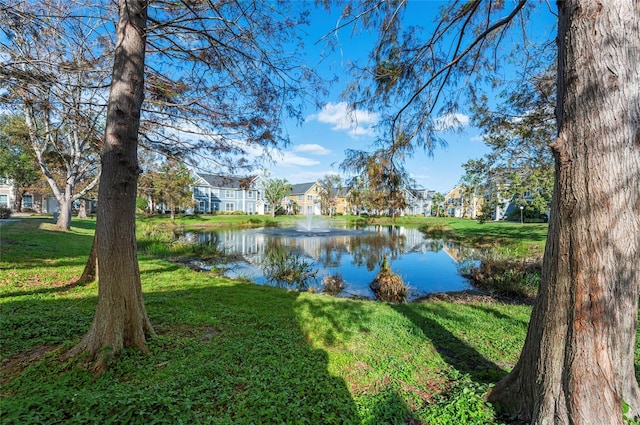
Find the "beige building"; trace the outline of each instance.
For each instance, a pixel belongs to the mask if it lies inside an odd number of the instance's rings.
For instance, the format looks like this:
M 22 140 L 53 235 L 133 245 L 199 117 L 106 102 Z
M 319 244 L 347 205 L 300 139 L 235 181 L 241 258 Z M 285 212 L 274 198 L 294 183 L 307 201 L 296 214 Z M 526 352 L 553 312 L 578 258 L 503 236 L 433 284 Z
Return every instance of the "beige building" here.
M 313 215 L 321 215 L 321 205 L 320 201 L 322 189 L 317 182 L 310 182 L 308 183 L 294 184 L 292 187 L 291 193 L 285 201 L 294 214 Z
M 465 187 L 458 185 L 445 195 L 445 203 L 444 207 L 446 215 L 451 217 L 475 219 L 481 214 L 483 198 L 475 193 L 472 194 L 466 193 Z

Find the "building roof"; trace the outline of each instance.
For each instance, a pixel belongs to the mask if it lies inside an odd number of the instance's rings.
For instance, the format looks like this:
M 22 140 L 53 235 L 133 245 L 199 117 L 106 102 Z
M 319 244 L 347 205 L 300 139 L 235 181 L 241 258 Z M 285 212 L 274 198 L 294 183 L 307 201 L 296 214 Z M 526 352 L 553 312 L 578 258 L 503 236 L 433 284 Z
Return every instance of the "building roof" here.
M 294 184 L 292 185 L 291 194 L 293 195 L 304 194 L 308 192 L 316 183 L 317 182 L 309 182 L 307 183 Z
M 255 176 L 240 177 L 236 176 L 226 176 L 210 174 L 198 173 L 196 174 L 208 184 L 213 187 L 226 188 L 238 189 L 239 188 L 248 188 L 253 181 L 257 177 Z

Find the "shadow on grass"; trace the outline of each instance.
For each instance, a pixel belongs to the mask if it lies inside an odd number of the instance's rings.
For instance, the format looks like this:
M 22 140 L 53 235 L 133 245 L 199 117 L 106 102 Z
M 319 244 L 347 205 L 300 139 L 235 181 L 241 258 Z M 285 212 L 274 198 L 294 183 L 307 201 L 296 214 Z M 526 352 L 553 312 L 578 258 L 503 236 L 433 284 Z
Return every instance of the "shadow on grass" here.
M 473 308 L 484 312 L 492 315 L 498 319 L 504 321 L 515 323 L 526 328 L 529 322 L 526 320 L 517 319 L 511 316 L 505 314 L 499 311 L 498 309 L 490 307 L 486 305 L 474 305 Z
M 405 304 L 399 304 L 391 306 L 394 310 L 402 314 L 406 317 L 422 332 L 425 337 L 433 343 L 436 349 L 443 359 L 458 371 L 464 374 L 468 374 L 473 380 L 479 383 L 490 383 L 495 382 L 506 375 L 508 373 L 496 364 L 483 356 L 474 348 L 456 336 L 436 321 L 423 314 L 421 314 L 414 308 Z M 443 310 L 438 313 L 446 316 Z
M 252 285 L 198 287 L 198 274 L 190 274 L 194 287 L 182 290 L 151 292 L 145 294 L 147 310 L 159 336 L 149 343 L 151 355 L 126 351 L 112 364 L 107 373 L 95 378 L 79 369 L 60 364 L 50 357 L 21 371 L 19 377 L 0 376 L 3 382 L 3 423 L 54 423 L 72 419 L 81 422 L 144 423 L 160 418 L 169 423 L 290 423 L 361 424 L 356 406 L 343 379 L 331 375 L 327 369 L 327 352 L 311 347 L 297 323 L 294 307 L 298 294 Z M 3 302 L 2 328 L 12 330 L 0 336 L 3 357 L 29 351 L 44 345 L 71 344 L 78 340 L 90 325 L 96 302 L 94 295 L 83 299 L 47 298 L 37 295 L 32 298 Z

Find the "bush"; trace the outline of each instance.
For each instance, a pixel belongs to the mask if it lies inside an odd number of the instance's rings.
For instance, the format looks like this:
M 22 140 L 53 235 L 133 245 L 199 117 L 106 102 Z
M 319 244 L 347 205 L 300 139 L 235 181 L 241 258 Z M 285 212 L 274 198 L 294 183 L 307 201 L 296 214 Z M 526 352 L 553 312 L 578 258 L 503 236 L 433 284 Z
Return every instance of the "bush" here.
M 376 276 L 374 280 L 370 283 L 370 287 L 378 300 L 395 303 L 400 303 L 405 302 L 408 294 L 408 288 L 399 276 L 393 273 L 388 263 L 387 255 L 385 256 L 380 266 L 380 271 Z
M 11 214 L 12 213 L 10 209 L 4 206 L 3 206 L 1 207 L 0 208 L 0 219 L 6 219 L 10 218 Z
M 478 267 L 472 267 L 466 275 L 471 279 L 477 288 L 495 292 L 512 297 L 517 297 L 532 298 L 536 296 L 539 287 L 541 268 L 541 258 L 537 258 L 521 260 L 514 260 L 500 255 L 494 252 L 487 255 L 482 259 Z
M 313 269 L 313 263 L 306 261 L 298 254 L 289 252 L 285 249 L 273 246 L 269 249 L 265 250 L 266 254 L 263 259 L 261 264 L 265 278 L 272 284 L 281 287 L 300 290 L 303 291 L 309 289 L 309 280 L 316 280 L 317 276 L 318 270 Z
M 322 280 L 322 284 L 324 288 L 323 292 L 333 295 L 337 295 L 345 289 L 345 283 L 342 274 L 337 274 L 335 275 L 327 276 Z

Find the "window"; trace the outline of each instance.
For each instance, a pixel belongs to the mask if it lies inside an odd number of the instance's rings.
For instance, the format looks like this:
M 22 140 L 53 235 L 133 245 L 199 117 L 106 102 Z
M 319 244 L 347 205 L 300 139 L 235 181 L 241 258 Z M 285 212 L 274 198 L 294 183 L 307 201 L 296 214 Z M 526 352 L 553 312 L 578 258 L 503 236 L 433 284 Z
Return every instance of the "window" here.
M 232 190 L 226 190 L 225 193 L 225 197 L 228 198 L 234 198 L 234 191 Z
M 198 210 L 200 212 L 205 212 L 206 210 L 205 203 L 204 201 L 200 201 L 199 203 Z
M 307 206 L 306 209 L 307 209 L 306 214 L 313 214 L 313 207 L 311 206 Z
M 33 195 L 24 195 L 22 201 L 22 208 L 28 208 L 32 209 L 33 207 Z
M 303 200 L 303 196 L 301 195 L 297 195 L 297 199 L 298 201 L 302 201 Z
M 253 197 L 253 191 L 247 191 L 247 198 L 248 198 L 252 199 Z
M 9 207 L 8 200 L 8 195 L 4 194 L 2 195 L 0 195 L 0 207 L 4 207 L 8 208 Z
M 231 212 L 235 210 L 235 204 L 231 202 L 227 202 L 226 204 L 225 202 L 225 211 L 227 212 Z
M 311 195 L 307 195 L 307 201 L 311 201 L 313 200 L 313 196 Z

